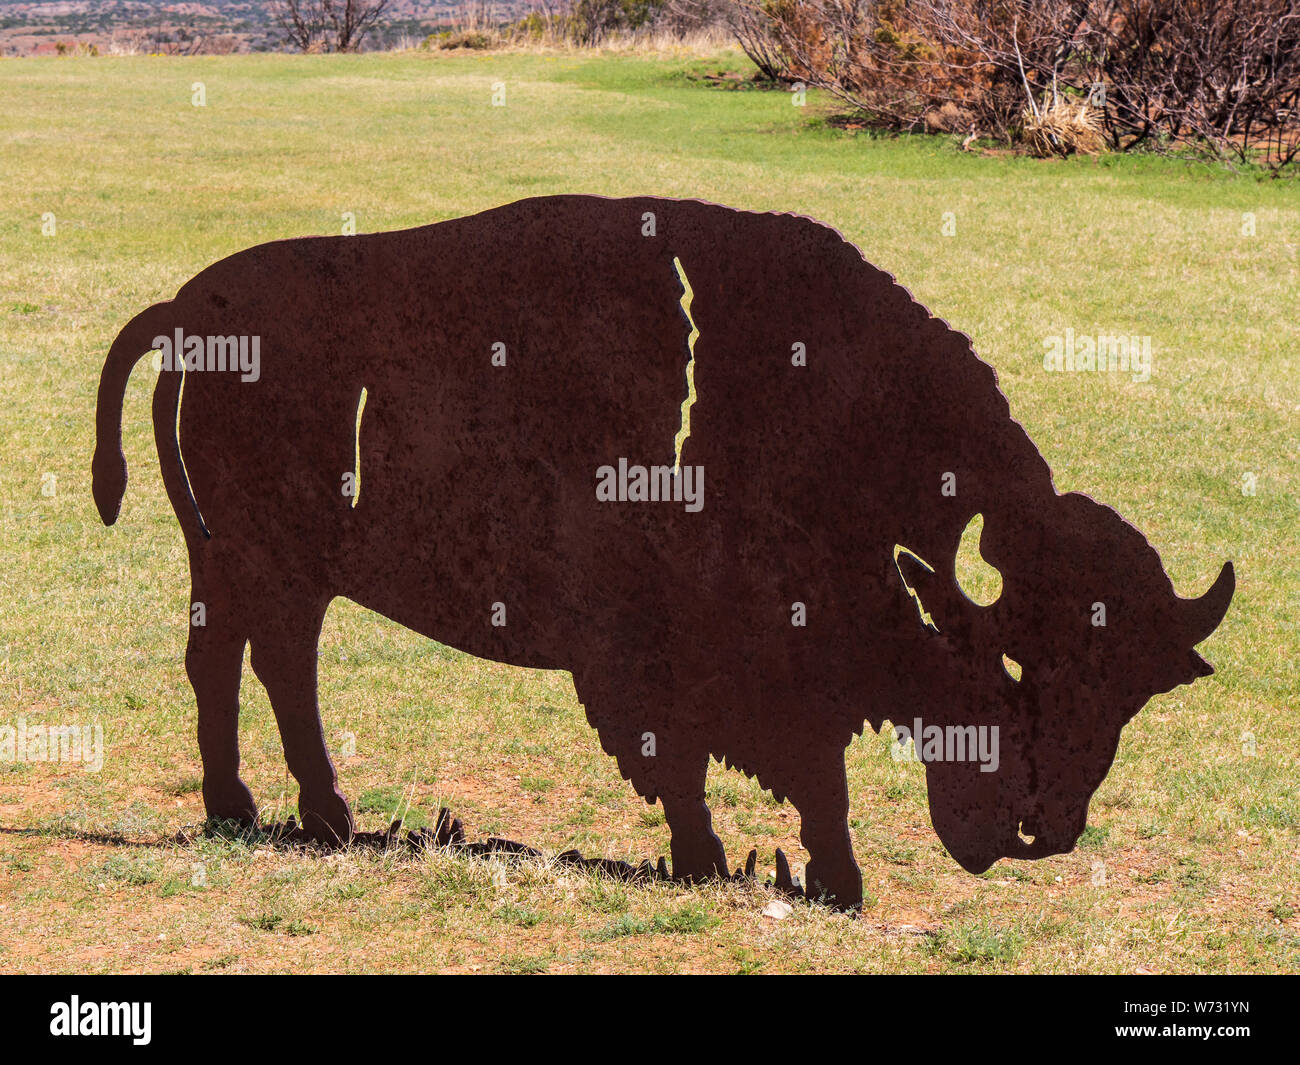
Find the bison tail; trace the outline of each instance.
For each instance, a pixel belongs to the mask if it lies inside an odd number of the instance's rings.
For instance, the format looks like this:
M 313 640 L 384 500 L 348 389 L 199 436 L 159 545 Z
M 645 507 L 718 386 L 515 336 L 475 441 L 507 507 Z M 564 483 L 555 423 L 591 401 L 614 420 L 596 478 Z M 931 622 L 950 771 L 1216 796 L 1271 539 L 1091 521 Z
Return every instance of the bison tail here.
M 168 330 L 163 314 L 166 304 L 157 304 L 138 314 L 123 328 L 111 346 L 101 373 L 96 412 L 96 445 L 92 463 L 93 496 L 103 524 L 111 526 L 118 517 L 127 482 L 127 466 L 121 443 L 121 417 L 126 386 L 135 364 L 154 347 L 154 339 Z

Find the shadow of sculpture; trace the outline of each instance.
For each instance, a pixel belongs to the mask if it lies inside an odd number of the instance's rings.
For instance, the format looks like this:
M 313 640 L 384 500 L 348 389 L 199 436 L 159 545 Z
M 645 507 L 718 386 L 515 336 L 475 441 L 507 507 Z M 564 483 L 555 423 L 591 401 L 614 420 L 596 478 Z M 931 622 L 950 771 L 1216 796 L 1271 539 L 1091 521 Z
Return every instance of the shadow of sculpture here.
M 462 823 L 445 807 L 440 809 L 433 827 L 407 830 L 401 820 L 394 820 L 384 831 L 354 831 L 345 846 L 349 849 L 372 850 L 418 856 L 429 850 L 444 850 L 456 856 L 475 858 L 501 857 L 507 860 L 546 859 L 544 851 L 500 836 L 471 841 L 465 834 Z M 177 833 L 170 842 L 190 843 L 200 834 L 285 850 L 335 851 L 344 846 L 335 841 L 321 841 L 290 816 L 286 821 L 269 824 L 251 824 L 245 821 L 216 821 Z M 683 880 L 671 875 L 666 858 L 635 863 L 620 859 L 587 857 L 575 848 L 556 853 L 549 861 L 558 866 L 593 871 L 619 881 L 676 883 Z M 805 897 L 801 882 L 792 874 L 789 862 L 780 847 L 775 850 L 775 868 L 771 876 L 761 881 L 757 872 L 758 850 L 751 849 L 744 865 L 723 879 L 765 886 L 793 898 Z
M 861 878 L 850 841 L 844 749 L 866 725 L 906 727 L 926 768 L 932 823 L 951 855 L 973 873 L 1004 857 L 1035 858 L 1071 850 L 1085 826 L 1089 799 L 1110 768 L 1123 725 L 1154 695 L 1213 672 L 1193 648 L 1219 626 L 1234 591 L 1231 563 L 1200 599 L 1177 597 L 1154 548 L 1115 512 L 1078 493 L 1062 493 L 967 337 L 938 320 L 831 228 L 797 215 L 748 213 L 694 201 L 567 196 L 533 199 L 423 228 L 364 236 L 289 240 L 254 247 L 215 264 L 125 326 L 106 357 L 98 401 L 93 493 L 105 523 L 116 521 L 127 481 L 120 440 L 121 403 L 132 366 L 151 349 L 161 354 L 152 411 L 164 483 L 188 545 L 193 597 L 186 666 L 197 698 L 204 801 L 211 817 L 256 821 L 254 798 L 239 777 L 238 695 L 244 648 L 272 700 L 307 837 L 346 842 L 356 830 L 325 745 L 317 702 L 317 642 L 328 603 L 341 595 L 460 651 L 519 666 L 568 670 L 601 744 L 640 795 L 665 806 L 674 876 L 691 881 L 728 873 L 704 795 L 710 756 L 741 770 L 799 809 L 809 892 L 850 910 L 861 902 Z M 962 590 L 954 565 L 974 518 L 984 523 L 978 551 L 1002 578 L 997 601 L 980 606 Z

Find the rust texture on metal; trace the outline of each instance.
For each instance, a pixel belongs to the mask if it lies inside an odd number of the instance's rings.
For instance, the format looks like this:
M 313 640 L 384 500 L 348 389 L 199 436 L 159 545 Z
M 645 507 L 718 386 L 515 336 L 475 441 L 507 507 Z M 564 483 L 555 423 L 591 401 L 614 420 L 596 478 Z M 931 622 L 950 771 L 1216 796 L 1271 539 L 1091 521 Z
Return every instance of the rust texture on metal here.
M 1220 624 L 1234 590 L 1230 562 L 1203 596 L 1179 598 L 1148 540 L 1114 511 L 1079 493 L 1062 493 L 968 338 L 937 319 L 833 229 L 799 215 L 747 213 L 696 201 L 567 196 L 531 200 L 401 233 L 275 241 L 223 259 L 132 320 L 111 347 L 100 382 L 93 493 L 105 523 L 116 521 L 127 479 L 120 443 L 121 400 L 134 363 L 154 348 L 164 353 L 152 409 L 164 483 L 185 537 L 201 624 L 191 624 L 186 665 L 196 696 L 208 815 L 255 821 L 255 800 L 239 776 L 238 697 L 244 648 L 271 698 L 289 767 L 300 785 L 301 835 L 346 842 L 356 829 L 325 743 L 317 700 L 317 642 L 330 600 L 341 595 L 431 638 L 487 660 L 569 672 L 602 746 L 642 797 L 662 802 L 671 834 L 672 875 L 693 880 L 728 873 L 704 794 L 710 756 L 753 776 L 800 812 L 808 894 L 851 909 L 861 902 L 861 879 L 851 846 L 844 749 L 865 726 L 907 725 L 925 764 L 933 826 L 950 854 L 968 870 L 1071 850 L 1085 825 L 1089 799 L 1109 770 L 1123 725 L 1154 695 L 1213 672 L 1193 648 Z M 1002 575 L 998 599 L 980 606 L 962 592 L 954 566 L 963 531 L 982 515 L 981 556 Z

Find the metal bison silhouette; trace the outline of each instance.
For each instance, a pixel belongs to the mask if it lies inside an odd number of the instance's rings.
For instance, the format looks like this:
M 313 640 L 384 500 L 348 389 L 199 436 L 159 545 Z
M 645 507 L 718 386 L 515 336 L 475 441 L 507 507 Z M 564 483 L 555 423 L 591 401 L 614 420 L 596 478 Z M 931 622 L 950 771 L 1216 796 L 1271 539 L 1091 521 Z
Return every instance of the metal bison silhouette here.
M 164 357 L 152 409 L 164 483 L 188 544 L 193 595 L 207 617 L 190 628 L 186 665 L 197 699 L 204 800 L 211 817 L 256 820 L 255 800 L 239 777 L 238 695 L 244 645 L 274 707 L 305 830 L 324 841 L 349 840 L 356 829 L 324 742 L 317 700 L 317 642 L 328 603 L 340 595 L 466 653 L 520 666 L 570 670 L 590 723 L 638 794 L 664 805 L 676 878 L 724 876 L 729 868 L 704 797 L 709 756 L 745 772 L 800 811 L 808 893 L 853 909 L 862 893 L 850 840 L 844 749 L 866 724 L 921 721 L 951 738 L 996 736 L 996 764 L 923 751 L 934 829 L 965 869 L 1070 851 L 1085 826 L 1088 801 L 1112 764 L 1122 727 L 1152 696 L 1213 672 L 1193 648 L 1219 626 L 1235 589 L 1230 562 L 1200 599 L 1178 598 L 1153 547 L 1115 512 L 1079 493 L 1057 494 L 1049 470 L 966 337 L 936 319 L 833 229 L 798 215 L 748 213 L 695 201 L 564 196 L 533 199 L 423 228 L 364 236 L 281 240 L 221 260 L 129 323 L 111 346 L 100 380 L 92 486 L 104 523 L 116 521 L 128 476 L 119 438 L 123 394 L 134 363 L 153 349 Z M 982 555 L 1003 577 L 997 602 L 981 607 L 962 593 L 953 567 L 964 529 L 983 515 Z

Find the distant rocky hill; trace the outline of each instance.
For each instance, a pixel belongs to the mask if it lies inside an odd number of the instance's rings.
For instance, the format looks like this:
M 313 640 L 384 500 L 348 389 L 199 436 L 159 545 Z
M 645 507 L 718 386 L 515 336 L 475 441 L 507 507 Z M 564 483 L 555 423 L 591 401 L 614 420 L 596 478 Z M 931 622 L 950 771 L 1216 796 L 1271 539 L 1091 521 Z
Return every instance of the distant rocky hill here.
M 281 50 L 286 46 L 269 4 L 261 0 L 206 0 L 202 2 L 177 3 L 155 0 L 0 0 L 0 56 L 75 52 L 95 49 L 101 52 L 217 52 Z M 379 27 L 367 40 L 366 47 L 391 47 L 404 41 L 417 42 L 430 33 L 461 22 L 472 9 L 481 17 L 485 8 L 502 21 L 515 16 L 526 6 L 525 0 L 507 0 L 489 5 L 471 0 L 390 0 Z

